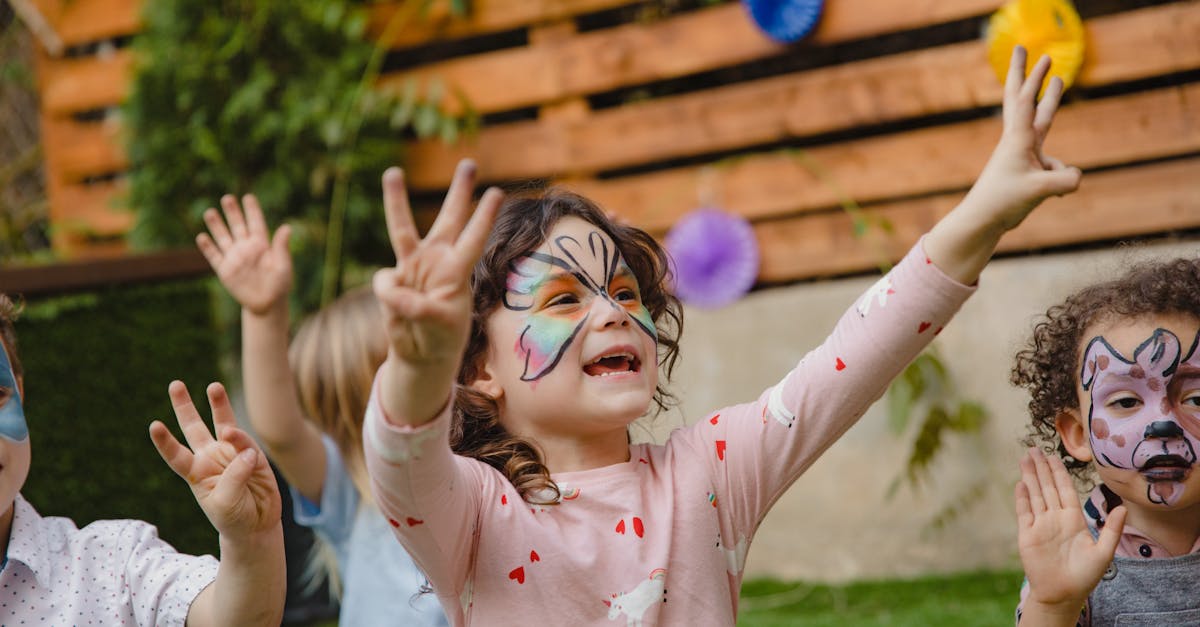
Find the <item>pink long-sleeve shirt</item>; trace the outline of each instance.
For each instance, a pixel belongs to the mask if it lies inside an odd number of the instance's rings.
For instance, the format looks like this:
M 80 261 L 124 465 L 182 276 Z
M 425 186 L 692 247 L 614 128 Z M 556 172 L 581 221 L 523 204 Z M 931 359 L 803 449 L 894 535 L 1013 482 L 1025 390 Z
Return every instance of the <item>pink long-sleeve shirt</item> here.
M 427 576 L 454 625 L 570 625 L 623 623 L 627 625 L 734 625 L 746 551 L 763 516 L 793 481 L 880 397 L 891 380 L 923 349 L 974 290 L 943 275 L 917 245 L 891 272 L 869 289 L 842 317 L 825 343 L 808 353 L 790 373 L 752 402 L 724 408 L 672 433 L 664 445 L 631 444 L 628 462 L 595 469 L 551 475 L 563 494 L 558 505 L 529 505 L 500 472 L 477 460 L 452 454 L 448 444 L 449 410 L 416 429 L 389 421 L 373 393 L 364 425 L 367 462 L 377 500 L 399 538 Z

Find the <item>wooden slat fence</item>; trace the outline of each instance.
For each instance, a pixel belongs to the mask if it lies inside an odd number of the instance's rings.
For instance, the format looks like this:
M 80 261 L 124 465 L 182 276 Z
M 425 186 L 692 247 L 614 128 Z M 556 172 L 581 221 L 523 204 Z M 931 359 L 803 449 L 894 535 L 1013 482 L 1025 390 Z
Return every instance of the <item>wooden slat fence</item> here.
M 779 282 L 864 271 L 892 258 L 954 205 L 978 173 L 998 136 L 1001 86 L 986 62 L 978 29 L 1002 0 L 828 0 L 819 28 L 803 43 L 785 47 L 762 36 L 737 1 L 681 12 L 648 23 L 633 19 L 648 3 L 629 0 L 474 0 L 470 17 L 453 18 L 444 4 L 396 38 L 394 56 L 454 48 L 446 43 L 507 32 L 502 48 L 455 57 L 446 55 L 382 76 L 382 87 L 438 79 L 459 91 L 490 121 L 477 136 L 453 147 L 429 140 L 408 147 L 408 179 L 418 193 L 443 189 L 457 159 L 472 155 L 487 182 L 512 183 L 529 179 L 556 180 L 582 192 L 633 223 L 660 235 L 699 203 L 715 203 L 752 219 L 763 250 L 762 282 Z M 1082 191 L 1050 202 L 1001 244 L 1007 252 L 1200 229 L 1200 0 L 1142 1 L 1125 11 L 1118 2 L 1086 14 L 1087 60 L 1052 132 L 1048 151 L 1088 171 Z M 101 54 L 61 59 L 41 58 L 40 73 L 48 177 L 55 222 L 84 222 L 93 235 L 120 235 L 130 227 L 130 215 L 110 207 L 123 185 L 116 175 L 127 169 L 117 122 L 96 113 L 117 106 L 127 90 L 133 60 L 128 48 L 98 46 Z M 139 30 L 138 0 L 38 0 L 69 48 L 130 36 Z M 856 238 L 842 204 L 850 198 L 891 229 Z M 371 31 L 378 34 L 401 4 L 387 1 L 372 8 Z M 83 246 L 62 236 L 55 241 L 63 250 Z

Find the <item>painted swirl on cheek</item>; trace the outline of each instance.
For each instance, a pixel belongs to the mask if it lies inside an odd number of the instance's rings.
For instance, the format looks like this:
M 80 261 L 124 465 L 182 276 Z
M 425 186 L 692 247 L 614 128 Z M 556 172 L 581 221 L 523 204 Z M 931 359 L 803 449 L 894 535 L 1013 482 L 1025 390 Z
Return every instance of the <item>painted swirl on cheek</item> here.
M 0 342 L 0 388 L 6 388 L 6 397 L 0 407 L 0 437 L 16 442 L 21 442 L 28 438 L 28 431 L 19 388 L 6 350 Z
M 523 358 L 525 366 L 521 377 L 522 381 L 535 381 L 551 371 L 557 364 L 587 320 L 586 314 L 581 319 L 559 318 L 536 314 L 532 314 L 526 318 L 526 326 L 519 336 L 515 350 Z

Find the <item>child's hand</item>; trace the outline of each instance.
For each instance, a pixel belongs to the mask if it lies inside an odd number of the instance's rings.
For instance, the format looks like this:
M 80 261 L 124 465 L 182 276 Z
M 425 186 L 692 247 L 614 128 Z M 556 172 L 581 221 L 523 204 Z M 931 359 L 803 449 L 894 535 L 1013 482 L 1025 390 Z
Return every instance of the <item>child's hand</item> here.
M 465 160 L 459 164 L 437 219 L 423 240 L 419 238 L 408 202 L 402 171 L 397 168 L 389 168 L 383 175 L 384 206 L 389 236 L 397 260 L 396 267 L 380 269 L 374 277 L 373 289 L 383 308 L 390 341 L 390 355 L 404 363 L 418 367 L 437 365 L 453 374 L 466 344 L 472 312 L 472 302 L 469 279 L 473 266 L 481 255 L 503 194 L 495 188 L 487 189 L 472 215 L 471 196 L 475 181 L 475 165 Z
M 292 263 L 288 248 L 289 226 L 281 225 L 270 240 L 261 208 L 254 194 L 244 196 L 245 216 L 233 195 L 224 195 L 221 200 L 225 221 L 213 207 L 205 211 L 204 218 L 210 232 L 197 235 L 196 243 L 216 273 L 220 281 L 241 306 L 256 315 L 262 315 L 286 298 L 292 282 Z
M 181 445 L 162 422 L 154 421 L 150 426 L 150 435 L 159 453 L 171 468 L 188 482 L 199 505 L 224 540 L 239 540 L 272 531 L 281 524 L 281 500 L 275 479 L 266 459 L 250 436 L 237 427 L 232 408 L 223 386 L 217 383 L 210 384 L 207 390 L 217 437 L 213 438 L 193 404 L 183 382 L 173 381 L 168 389 L 178 421 L 189 447 Z
M 1050 56 L 1042 56 L 1025 78 L 1026 50 L 1018 45 L 1013 51 L 1003 96 L 1003 132 L 1000 140 L 984 169 L 964 201 L 979 212 L 978 219 L 1003 231 L 1013 229 L 1046 197 L 1073 192 L 1079 185 L 1081 174 L 1078 168 L 1065 166 L 1061 161 L 1043 153 L 1043 143 L 1055 114 L 1063 91 L 1061 78 L 1052 77 L 1040 102 L 1036 99 L 1050 66 Z
M 1060 78 L 1052 78 L 1041 102 L 1035 104 L 1037 94 L 1050 65 L 1049 57 L 1042 57 L 1028 75 L 1024 78 L 1025 50 L 1019 46 L 1014 49 L 1004 91 L 1003 130 L 1001 138 L 979 178 L 958 207 L 935 225 L 923 243 L 925 252 L 935 265 L 949 276 L 965 284 L 975 283 L 1004 233 L 1015 227 L 1047 196 L 1069 193 L 1078 187 L 1081 174 L 1077 168 L 1064 166 L 1060 161 L 1043 153 L 1042 146 L 1057 108 L 1063 87 Z
M 1126 513 L 1124 506 L 1118 506 L 1110 512 L 1098 539 L 1094 540 L 1086 526 L 1072 480 L 1061 461 L 1056 458 L 1047 459 L 1040 450 L 1032 449 L 1020 463 L 1022 477 L 1016 488 L 1016 509 L 1018 517 L 1018 538 L 1019 552 L 1029 584 L 1029 596 L 1026 601 L 1024 614 L 1035 612 L 1052 612 L 1065 618 L 1070 616 L 1072 625 L 1088 596 L 1098 583 L 1112 560 L 1124 525 Z

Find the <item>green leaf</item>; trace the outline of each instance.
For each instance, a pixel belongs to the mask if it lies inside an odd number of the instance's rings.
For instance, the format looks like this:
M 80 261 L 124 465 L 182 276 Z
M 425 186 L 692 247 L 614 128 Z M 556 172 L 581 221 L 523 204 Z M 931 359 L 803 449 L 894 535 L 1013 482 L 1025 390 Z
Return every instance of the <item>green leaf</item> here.
M 418 137 L 422 139 L 427 138 L 431 136 L 438 131 L 441 116 L 437 108 L 427 103 L 423 103 L 417 107 L 413 121 L 413 128 Z
M 914 393 L 912 385 L 906 378 L 902 376 L 893 381 L 888 390 L 887 398 L 888 404 L 888 423 L 893 433 L 898 434 L 903 433 L 908 423 L 909 417 L 913 407 Z
M 949 427 L 958 432 L 974 433 L 980 431 L 987 419 L 987 410 L 980 403 L 969 401 L 964 401 L 959 404 L 958 410 L 954 419 L 949 422 Z

